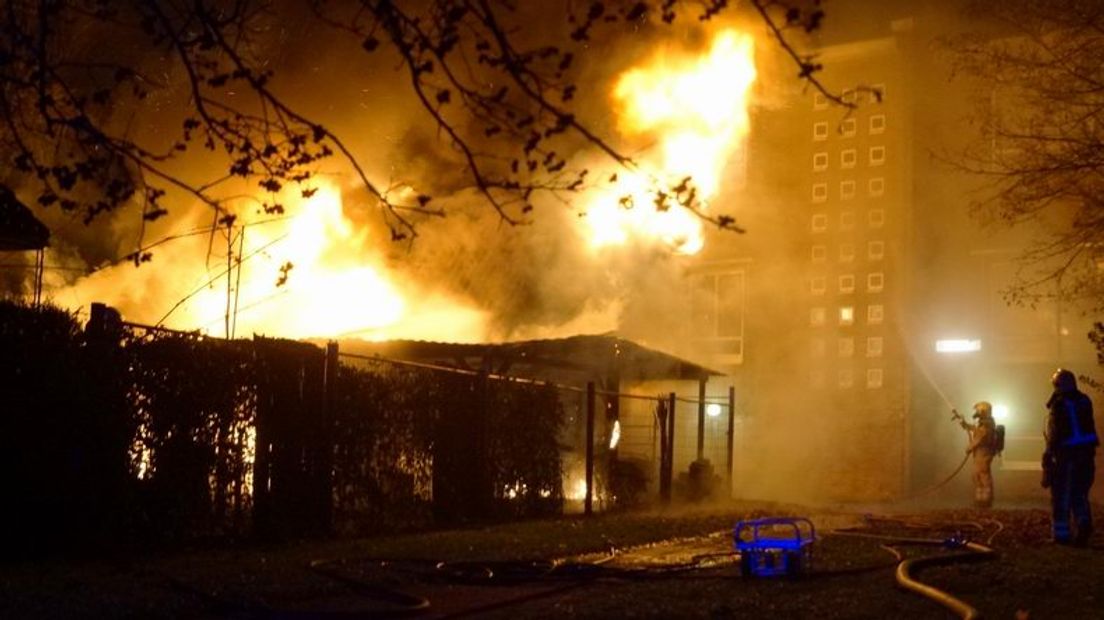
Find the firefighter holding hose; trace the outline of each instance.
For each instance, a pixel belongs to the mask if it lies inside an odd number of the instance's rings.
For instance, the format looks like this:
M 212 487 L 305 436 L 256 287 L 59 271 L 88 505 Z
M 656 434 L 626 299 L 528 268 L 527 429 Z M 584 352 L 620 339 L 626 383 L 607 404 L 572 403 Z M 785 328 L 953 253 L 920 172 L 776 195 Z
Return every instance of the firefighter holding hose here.
M 1087 545 L 1092 531 L 1092 520 L 1089 496 L 1095 473 L 1095 452 L 1099 442 L 1095 427 L 1092 402 L 1085 394 L 1078 390 L 1074 373 L 1065 369 L 1058 369 L 1052 377 L 1053 393 L 1047 403 L 1048 412 L 1045 431 L 1046 451 L 1043 456 L 1044 486 L 1049 486 L 1052 500 L 1052 527 L 1054 542 L 1061 544 Z M 1076 536 L 1072 536 L 1070 520 L 1071 512 L 1076 524 Z
M 974 475 L 975 505 L 980 508 L 990 508 L 993 502 L 994 492 L 991 468 L 992 460 L 999 450 L 999 442 L 997 430 L 992 414 L 992 405 L 984 400 L 975 404 L 973 416 L 977 423 L 970 423 L 955 411 L 955 415 L 961 426 L 970 433 L 970 442 L 965 451 L 973 457 Z

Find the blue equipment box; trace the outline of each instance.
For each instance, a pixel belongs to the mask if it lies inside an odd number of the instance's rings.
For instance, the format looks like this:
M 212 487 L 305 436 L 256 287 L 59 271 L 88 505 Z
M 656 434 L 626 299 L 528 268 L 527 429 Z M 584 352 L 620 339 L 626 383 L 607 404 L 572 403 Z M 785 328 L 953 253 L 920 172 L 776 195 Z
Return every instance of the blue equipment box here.
M 816 539 L 814 524 L 808 518 L 794 517 L 778 517 L 741 521 L 737 523 L 733 531 L 734 548 L 740 554 L 742 571 L 745 576 L 771 577 L 776 576 L 796 576 L 812 571 L 812 544 Z

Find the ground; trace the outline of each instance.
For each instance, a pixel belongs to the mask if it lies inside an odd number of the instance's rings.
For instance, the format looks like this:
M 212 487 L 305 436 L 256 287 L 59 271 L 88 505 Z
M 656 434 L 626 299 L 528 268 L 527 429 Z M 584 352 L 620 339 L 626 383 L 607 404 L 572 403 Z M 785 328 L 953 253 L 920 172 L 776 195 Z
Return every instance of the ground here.
M 355 540 L 317 541 L 266 547 L 148 553 L 0 565 L 0 617 L 176 617 L 180 618 L 453 617 L 527 618 L 598 617 L 820 618 L 955 617 L 934 602 L 895 585 L 896 553 L 906 558 L 964 553 L 936 545 L 895 545 L 892 540 L 962 538 L 992 545 L 994 557 L 917 570 L 916 578 L 957 597 L 991 618 L 1104 618 L 1104 538 L 1098 532 L 1088 549 L 1049 545 L 1049 519 L 1041 506 L 990 510 L 922 510 L 883 506 L 834 510 L 736 502 L 730 505 L 548 520 L 480 528 Z M 818 528 L 811 571 L 799 578 L 747 578 L 731 554 L 731 526 L 738 519 L 769 514 L 809 514 Z

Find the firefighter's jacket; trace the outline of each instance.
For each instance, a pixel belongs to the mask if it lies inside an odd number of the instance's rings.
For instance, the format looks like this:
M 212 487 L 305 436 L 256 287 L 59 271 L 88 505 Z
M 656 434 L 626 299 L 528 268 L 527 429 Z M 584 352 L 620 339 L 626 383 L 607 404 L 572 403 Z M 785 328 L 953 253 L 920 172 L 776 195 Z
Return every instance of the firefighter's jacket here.
M 1092 401 L 1083 393 L 1075 390 L 1067 393 L 1055 391 L 1047 403 L 1048 413 L 1045 434 L 1047 451 L 1053 454 L 1064 449 L 1099 446 L 1099 441 L 1095 426 Z
M 979 418 L 978 424 L 965 424 L 964 426 L 969 430 L 971 440 L 967 451 L 977 456 L 985 455 L 992 456 L 996 455 L 996 448 L 997 438 L 995 422 L 991 417 Z

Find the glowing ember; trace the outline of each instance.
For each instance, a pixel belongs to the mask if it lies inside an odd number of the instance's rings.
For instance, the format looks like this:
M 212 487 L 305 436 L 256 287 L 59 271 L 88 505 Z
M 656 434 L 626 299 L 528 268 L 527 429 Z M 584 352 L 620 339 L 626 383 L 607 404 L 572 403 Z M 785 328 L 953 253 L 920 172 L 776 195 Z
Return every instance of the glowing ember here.
M 613 92 L 622 128 L 626 134 L 656 138 L 658 148 L 641 161 L 638 173 L 619 173 L 617 181 L 596 194 L 587 212 L 591 244 L 596 247 L 623 244 L 635 235 L 659 239 L 681 254 L 695 254 L 703 248 L 702 221 L 684 208 L 655 209 L 655 182 L 676 186 L 684 178 L 690 176 L 703 206 L 718 193 L 724 168 L 731 154 L 741 148 L 748 131 L 747 105 L 750 86 L 756 78 L 752 37 L 727 29 L 716 36 L 707 54 L 695 57 L 664 50 L 645 65 L 636 67 L 620 75 Z

